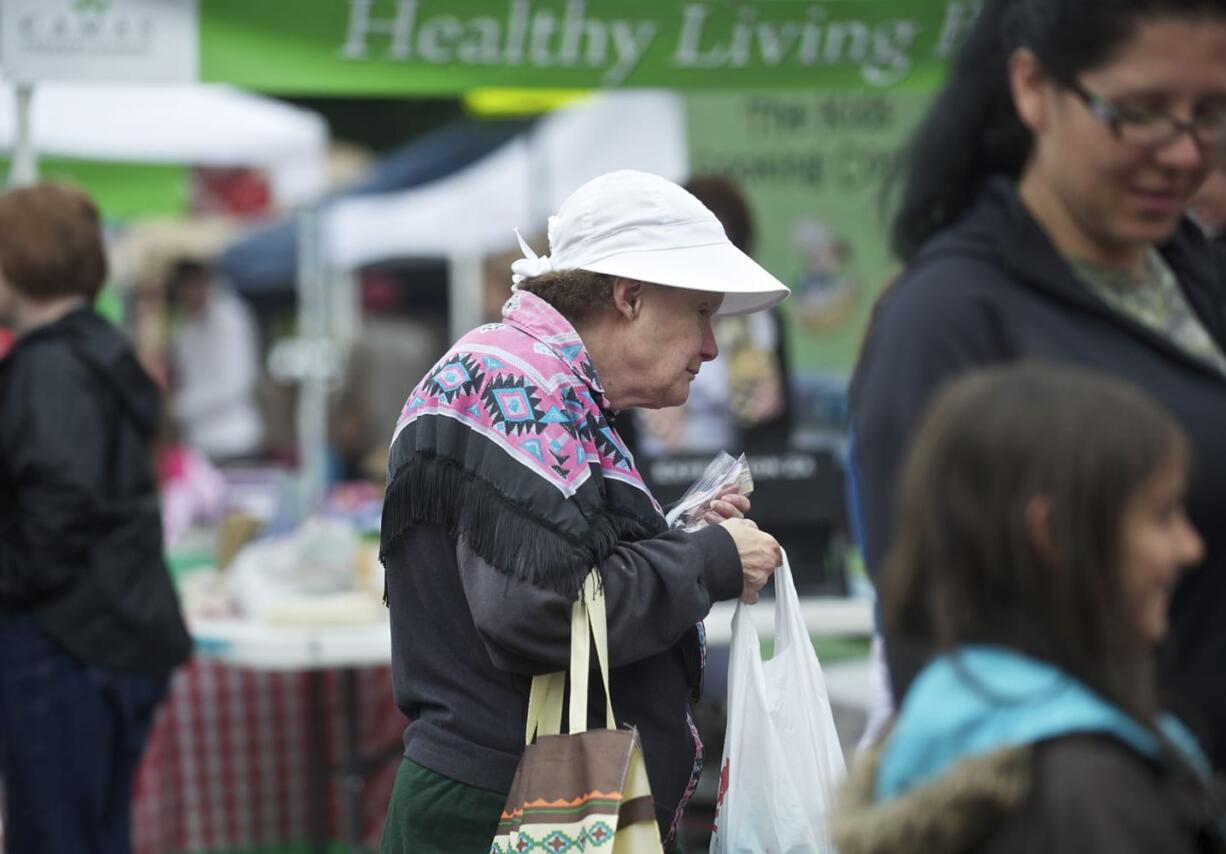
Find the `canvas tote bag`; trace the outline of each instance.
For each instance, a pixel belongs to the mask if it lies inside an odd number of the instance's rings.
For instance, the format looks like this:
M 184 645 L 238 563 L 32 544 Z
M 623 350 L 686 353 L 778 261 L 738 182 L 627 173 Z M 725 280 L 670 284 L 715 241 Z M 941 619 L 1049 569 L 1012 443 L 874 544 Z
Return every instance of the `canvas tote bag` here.
M 617 729 L 609 695 L 607 624 L 604 598 L 595 569 L 585 580 L 582 593 L 572 608 L 569 721 L 568 734 L 560 734 L 566 671 L 534 677 L 531 689 L 525 737 L 526 747 L 515 773 L 490 854 L 518 854 L 522 852 L 609 852 L 613 854 L 663 854 L 638 732 L 633 728 Z M 591 638 L 594 642 L 606 701 L 606 728 L 587 731 Z

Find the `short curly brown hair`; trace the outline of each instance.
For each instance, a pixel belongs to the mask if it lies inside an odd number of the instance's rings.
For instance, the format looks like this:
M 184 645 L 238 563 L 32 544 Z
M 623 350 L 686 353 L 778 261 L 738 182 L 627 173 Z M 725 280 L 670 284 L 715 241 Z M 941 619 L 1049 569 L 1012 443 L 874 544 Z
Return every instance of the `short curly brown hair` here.
M 11 288 L 30 299 L 41 302 L 68 296 L 83 296 L 93 301 L 107 278 L 107 264 L 98 209 L 86 193 L 70 184 L 43 183 L 0 193 L 0 273 Z
M 576 327 L 612 308 L 614 276 L 580 269 L 547 273 L 524 280 L 518 285 L 518 289 L 530 292 L 548 302 L 565 318 Z

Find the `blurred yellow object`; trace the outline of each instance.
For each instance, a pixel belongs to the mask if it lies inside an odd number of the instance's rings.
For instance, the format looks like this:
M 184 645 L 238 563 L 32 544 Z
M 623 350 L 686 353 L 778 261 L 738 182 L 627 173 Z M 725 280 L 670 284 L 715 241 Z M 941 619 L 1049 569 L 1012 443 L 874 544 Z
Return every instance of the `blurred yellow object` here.
M 381 599 L 383 594 L 383 579 L 382 566 L 378 559 L 380 544 L 378 538 L 363 539 L 359 546 L 355 561 L 355 587 L 360 590 L 375 594 Z
M 251 540 L 263 526 L 263 522 L 253 516 L 240 512 L 229 512 L 224 516 L 217 532 L 216 563 L 220 569 L 226 569 L 240 549 Z
M 470 114 L 483 117 L 502 117 L 529 116 L 547 112 L 591 95 L 591 90 L 581 89 L 520 89 L 491 87 L 471 90 L 464 95 L 464 106 Z
M 379 597 L 361 589 L 322 595 L 305 595 L 286 598 L 270 605 L 262 614 L 262 622 L 269 626 L 319 628 L 370 625 L 386 619 L 387 612 Z

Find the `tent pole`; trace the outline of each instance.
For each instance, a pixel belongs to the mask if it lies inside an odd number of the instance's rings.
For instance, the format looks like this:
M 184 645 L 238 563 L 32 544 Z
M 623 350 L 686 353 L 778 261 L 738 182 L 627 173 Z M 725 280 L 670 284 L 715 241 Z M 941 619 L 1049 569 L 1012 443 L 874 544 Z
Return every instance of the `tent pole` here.
M 547 234 L 546 224 L 549 214 L 575 187 L 553 187 L 550 169 L 549 154 L 545 147 L 542 125 L 544 120 L 540 118 L 524 131 L 527 154 L 526 184 L 524 190 L 528 205 L 528 221 L 524 224 L 531 234 Z M 551 251 L 546 243 L 545 252 Z
M 448 257 L 448 314 L 452 341 L 458 340 L 462 335 L 479 325 L 483 320 L 481 315 L 484 272 L 483 259 L 478 255 L 457 253 Z
M 297 429 L 299 465 L 299 495 L 301 518 L 321 511 L 327 487 L 327 450 L 328 388 L 334 369 L 333 352 L 327 339 L 327 297 L 321 254 L 320 212 L 315 206 L 308 206 L 299 213 L 299 256 L 297 290 L 297 338 L 302 347 L 297 405 Z
M 31 82 L 18 82 L 15 89 L 16 136 L 13 157 L 8 180 L 9 187 L 18 187 L 30 185 L 38 181 L 38 162 L 33 143 L 31 111 L 34 88 Z

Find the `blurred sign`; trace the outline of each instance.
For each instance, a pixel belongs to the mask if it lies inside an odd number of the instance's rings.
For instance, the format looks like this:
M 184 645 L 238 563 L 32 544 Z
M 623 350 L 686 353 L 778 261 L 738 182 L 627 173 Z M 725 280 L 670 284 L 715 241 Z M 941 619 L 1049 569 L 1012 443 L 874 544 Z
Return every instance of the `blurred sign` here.
M 754 482 L 751 517 L 778 539 L 788 553 L 797 584 L 802 593 L 843 594 L 846 586 L 841 553 L 845 523 L 843 468 L 833 451 L 792 451 L 747 455 Z M 641 473 L 655 497 L 666 507 L 677 501 L 710 461 L 711 454 L 662 457 L 642 464 Z
M 827 91 L 815 89 L 806 93 L 775 91 L 688 94 L 686 100 L 691 174 L 720 174 L 734 181 L 744 192 L 755 215 L 755 258 L 793 290 L 783 306 L 796 440 L 807 446 L 844 433 L 848 411 L 847 378 L 855 362 L 878 292 L 898 268 L 888 244 L 889 208 L 883 206 L 883 191 L 901 153 L 932 98 L 931 91 Z
M 462 92 L 493 83 L 505 87 L 593 88 L 625 86 L 686 88 L 769 87 L 931 88 L 979 8 L 980 0 L 759 0 L 662 3 L 657 0 L 293 0 L 209 0 L 201 5 L 201 67 L 203 79 L 286 93 L 440 94 Z
M 198 55 L 197 0 L 3 0 L 0 4 L 0 63 L 7 78 L 23 82 L 56 79 L 101 81 L 120 80 L 195 81 Z
M 844 515 L 843 469 L 833 451 L 790 450 L 777 453 L 753 454 L 747 457 L 754 483 L 752 515 L 766 527 L 785 525 L 836 525 Z M 711 454 L 661 457 L 644 463 L 642 474 L 656 498 L 666 506 L 679 500 L 684 492 L 702 473 L 711 459 Z

